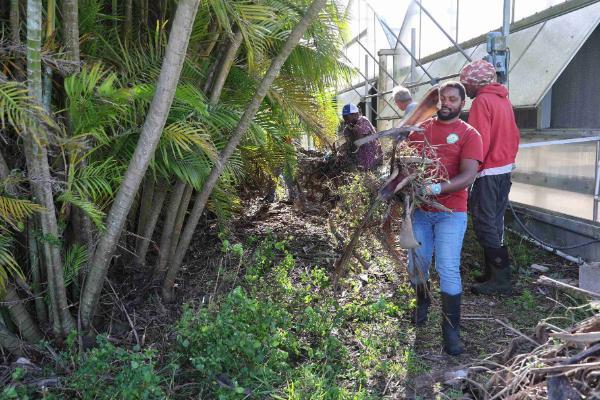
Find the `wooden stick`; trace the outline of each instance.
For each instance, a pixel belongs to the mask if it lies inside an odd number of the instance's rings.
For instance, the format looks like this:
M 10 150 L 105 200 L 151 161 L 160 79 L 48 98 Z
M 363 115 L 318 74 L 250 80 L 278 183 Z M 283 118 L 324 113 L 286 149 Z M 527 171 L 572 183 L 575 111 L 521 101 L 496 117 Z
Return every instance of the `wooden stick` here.
M 600 341 L 600 332 L 590 332 L 586 333 L 576 333 L 572 334 L 564 333 L 550 333 L 549 336 L 557 338 L 571 343 L 590 344 L 595 342 Z
M 600 361 L 594 362 L 579 364 L 561 365 L 551 366 L 549 367 L 533 368 L 529 371 L 536 373 L 540 373 L 559 372 L 568 371 L 574 369 L 594 367 L 600 367 Z
M 360 236 L 365 226 L 369 221 L 374 211 L 380 202 L 376 199 L 372 200 L 371 204 L 361 221 L 361 222 L 354 232 L 341 257 L 336 264 L 334 272 L 333 281 L 333 287 L 336 291 L 338 281 L 347 264 L 352 257 L 353 251 L 357 244 Z
M 540 344 L 536 342 L 536 341 L 524 334 L 520 332 L 520 331 L 504 322 L 499 319 L 495 319 L 496 322 L 520 336 L 524 338 L 536 346 L 536 347 L 540 345 Z
M 333 224 L 332 220 L 328 218 L 329 227 L 335 238 L 339 244 L 343 244 L 344 241 L 342 235 L 341 235 Z M 370 270 L 370 264 L 365 260 L 360 255 L 356 250 L 353 250 L 352 254 L 357 260 L 366 270 Z
M 600 299 L 600 294 L 573 286 L 550 278 L 542 275 L 537 281 L 537 283 L 543 285 L 556 288 L 563 291 L 566 291 L 578 297 L 582 297 L 586 299 Z

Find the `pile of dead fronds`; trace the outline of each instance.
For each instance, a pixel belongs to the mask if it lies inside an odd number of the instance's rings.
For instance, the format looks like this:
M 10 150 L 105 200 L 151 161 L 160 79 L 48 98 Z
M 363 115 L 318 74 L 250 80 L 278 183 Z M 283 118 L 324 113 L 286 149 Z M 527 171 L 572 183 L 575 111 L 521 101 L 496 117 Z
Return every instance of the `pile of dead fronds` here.
M 536 341 L 541 344 L 529 352 L 511 357 L 504 365 L 494 364 L 489 361 L 480 366 L 483 373 L 478 380 L 486 383 L 480 384 L 473 381 L 470 385 L 471 392 L 478 394 L 477 399 L 509 399 L 514 400 L 525 399 L 576 400 L 600 398 L 600 315 L 596 314 L 567 330 L 561 329 L 546 322 L 541 322 L 536 329 Z M 516 341 L 523 340 L 519 337 Z

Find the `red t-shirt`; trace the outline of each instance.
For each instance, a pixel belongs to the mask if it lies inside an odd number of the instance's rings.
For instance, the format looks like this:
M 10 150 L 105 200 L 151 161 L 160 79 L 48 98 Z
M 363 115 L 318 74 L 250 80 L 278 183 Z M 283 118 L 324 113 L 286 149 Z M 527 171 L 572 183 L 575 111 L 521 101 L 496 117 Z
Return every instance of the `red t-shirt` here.
M 421 126 L 426 131 L 420 132 L 412 132 L 407 139 L 418 146 L 419 150 L 423 149 L 424 136 L 435 153 L 427 157 L 439 159 L 442 165 L 439 176 L 435 180 L 439 182 L 449 180 L 460 172 L 460 163 L 462 159 L 471 159 L 483 162 L 482 139 L 477 130 L 460 119 L 450 124 L 441 123 L 435 117 L 424 122 Z M 435 201 L 454 211 L 467 212 L 467 187 L 459 191 L 451 193 L 446 193 L 436 197 Z M 425 206 L 421 208 L 426 211 L 443 211 L 436 208 Z

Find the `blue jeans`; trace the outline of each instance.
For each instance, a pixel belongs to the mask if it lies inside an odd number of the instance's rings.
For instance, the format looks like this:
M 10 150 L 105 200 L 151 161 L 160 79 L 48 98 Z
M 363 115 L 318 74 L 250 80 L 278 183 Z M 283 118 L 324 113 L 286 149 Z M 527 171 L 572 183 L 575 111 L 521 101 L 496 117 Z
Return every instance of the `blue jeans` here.
M 409 257 L 408 270 L 411 283 L 416 284 L 424 284 L 429 278 L 429 269 L 435 252 L 435 266 L 440 278 L 440 287 L 441 291 L 450 295 L 460 294 L 462 291 L 460 271 L 460 264 L 462 244 L 467 224 L 467 212 L 428 212 L 416 209 L 413 216 L 413 228 L 415 239 L 421 243 L 420 247 L 409 251 Z

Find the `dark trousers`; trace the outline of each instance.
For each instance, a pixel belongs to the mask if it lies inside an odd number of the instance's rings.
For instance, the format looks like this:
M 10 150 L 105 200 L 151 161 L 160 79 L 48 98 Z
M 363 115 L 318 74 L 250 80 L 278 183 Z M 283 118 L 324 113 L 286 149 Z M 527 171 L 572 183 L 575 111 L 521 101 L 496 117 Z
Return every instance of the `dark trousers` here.
M 485 176 L 476 179 L 469 194 L 468 208 L 471 215 L 473 226 L 477 239 L 481 246 L 491 248 L 499 248 L 502 246 L 504 229 L 504 216 L 508 203 L 509 192 L 512 184 L 510 172 L 505 174 Z

